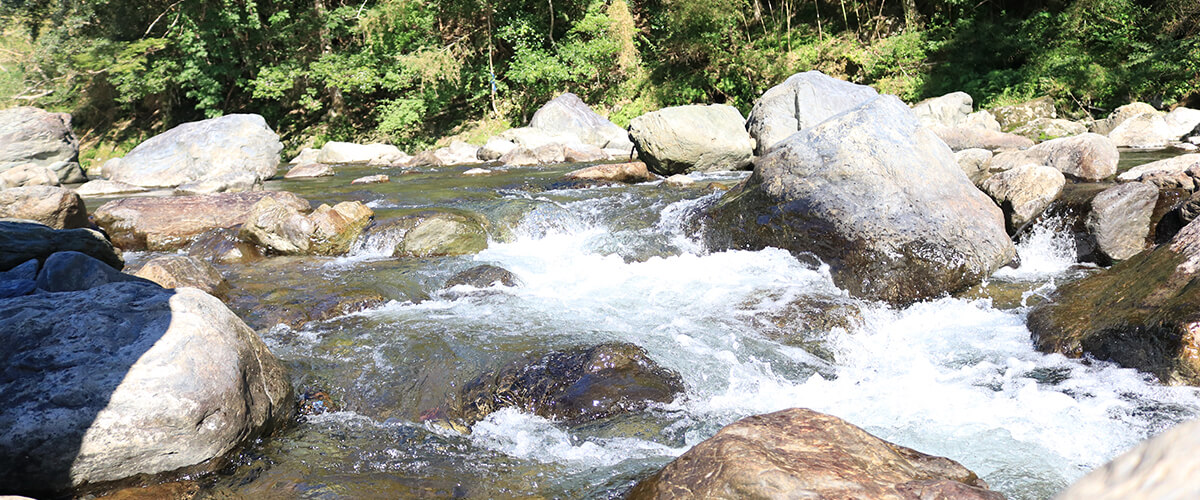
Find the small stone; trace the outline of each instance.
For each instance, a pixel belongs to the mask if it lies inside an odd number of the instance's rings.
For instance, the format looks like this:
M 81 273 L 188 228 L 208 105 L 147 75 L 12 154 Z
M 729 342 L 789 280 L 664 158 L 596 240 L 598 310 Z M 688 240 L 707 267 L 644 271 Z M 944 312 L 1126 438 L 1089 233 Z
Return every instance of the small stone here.
M 367 184 L 380 183 L 385 183 L 390 182 L 389 176 L 382 174 L 366 176 L 355 179 L 350 183 L 353 185 Z

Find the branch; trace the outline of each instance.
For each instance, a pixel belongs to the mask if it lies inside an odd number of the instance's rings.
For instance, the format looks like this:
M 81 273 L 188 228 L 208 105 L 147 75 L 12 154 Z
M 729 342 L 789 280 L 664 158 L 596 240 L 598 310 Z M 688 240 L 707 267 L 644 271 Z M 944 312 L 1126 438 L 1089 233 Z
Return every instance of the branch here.
M 142 38 L 144 38 L 149 35 L 153 28 L 157 23 L 160 20 L 170 11 L 185 0 L 178 0 L 172 4 L 155 18 L 155 19 L 150 25 L 147 29 Z

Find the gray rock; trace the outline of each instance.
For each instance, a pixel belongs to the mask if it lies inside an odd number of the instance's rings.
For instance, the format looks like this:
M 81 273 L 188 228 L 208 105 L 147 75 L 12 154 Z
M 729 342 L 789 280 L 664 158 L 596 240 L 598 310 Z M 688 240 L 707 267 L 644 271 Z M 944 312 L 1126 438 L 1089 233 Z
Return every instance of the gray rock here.
M 955 159 L 959 166 L 971 181 L 977 186 L 981 185 L 984 180 L 989 177 L 988 166 L 993 157 L 993 153 L 986 149 L 976 149 L 966 149 L 955 153 Z
M 47 167 L 54 172 L 62 184 L 70 184 L 83 183 L 89 181 L 86 175 L 79 163 L 72 161 L 60 161 L 52 164 Z
M 315 148 L 305 147 L 294 157 L 287 163 L 290 165 L 298 165 L 309 164 L 318 162 L 317 158 L 320 154 L 320 150 Z
M 275 175 L 282 146 L 277 135 L 268 127 L 262 116 L 250 114 L 235 114 L 217 118 L 182 124 L 140 144 L 122 158 L 110 160 L 104 165 L 104 173 L 112 180 L 142 187 L 174 187 L 211 179 L 222 179 L 237 172 L 246 172 L 259 182 Z
M 1153 182 L 1158 184 L 1157 180 L 1166 177 L 1182 176 L 1189 179 L 1195 177 L 1194 173 L 1200 176 L 1200 153 L 1195 154 L 1187 154 L 1156 161 L 1136 166 L 1117 176 L 1117 180 L 1128 182 L 1136 181 Z M 1173 186 L 1160 184 L 1161 187 L 1175 187 Z
M 965 92 L 954 92 L 942 96 L 923 100 L 912 106 L 913 112 L 923 126 L 943 126 L 952 127 L 962 124 L 973 111 L 973 98 Z
M 982 189 L 996 201 L 1004 210 L 1008 232 L 1014 234 L 1042 213 L 1061 193 L 1066 182 L 1064 175 L 1059 171 L 1051 167 L 1036 165 L 1026 165 L 995 174 L 982 183 Z
M 1094 236 L 1101 254 L 1112 260 L 1125 260 L 1145 249 L 1152 216 L 1158 197 L 1158 189 L 1149 183 L 1131 182 L 1118 185 L 1102 192 L 1093 199 L 1091 211 L 1086 220 L 1086 226 L 1090 234 Z
M 530 127 L 521 127 L 506 130 L 497 135 L 495 139 L 510 141 L 519 147 L 527 149 L 531 151 L 547 145 L 555 145 L 559 147 L 575 144 L 584 144 L 583 140 L 573 133 Z
M 1026 149 L 1034 145 L 1033 141 L 1025 137 L 1014 134 L 1006 133 L 995 130 L 971 126 L 944 127 L 938 126 L 928 127 L 934 133 L 954 151 L 959 151 L 969 149 L 985 149 L 993 151 Z
M 793 136 L 759 160 L 750 178 L 726 195 L 708 211 L 706 238 L 711 248 L 760 248 L 772 245 L 799 254 L 811 252 L 830 265 L 834 281 L 853 295 L 903 304 L 956 291 L 979 282 L 1012 259 L 1016 251 L 1005 231 L 1002 210 L 967 178 L 944 143 L 917 122 L 908 107 L 892 96 L 882 96 Z
M 1164 120 L 1169 128 L 1172 135 L 1171 140 L 1185 140 L 1196 127 L 1200 125 L 1200 110 L 1184 107 L 1180 107 L 1172 110 L 1164 116 Z
M 0 280 L 0 299 L 5 299 L 27 295 L 32 293 L 37 289 L 37 285 L 35 281 L 30 279 L 13 279 L 9 280 Z
M 520 280 L 511 272 L 503 268 L 492 265 L 480 265 L 455 274 L 445 283 L 444 288 L 450 288 L 456 286 L 468 286 L 476 288 L 487 288 L 498 284 L 502 286 L 513 287 L 520 285 Z
M 570 172 L 566 175 L 567 179 L 590 181 L 606 181 L 628 183 L 648 182 L 660 178 L 649 172 L 647 166 L 641 162 L 627 162 L 629 163 L 605 164 L 592 166 Z
M 63 251 L 75 251 L 84 253 L 100 260 L 118 270 L 123 268 L 124 262 L 120 254 L 100 232 L 85 228 L 57 230 L 41 224 L 19 221 L 0 221 L 0 271 L 6 271 L 31 259 L 44 260 L 52 254 Z
M 1193 420 L 1175 426 L 1123 453 L 1106 464 L 1094 470 L 1057 495 L 1053 500 L 1115 500 L 1138 499 L 1175 499 L 1200 498 L 1200 482 L 1196 481 L 1196 471 L 1200 469 L 1200 457 L 1195 453 L 1200 447 L 1200 421 Z
M 872 88 L 832 78 L 818 71 L 810 71 L 793 75 L 782 83 L 768 90 L 755 102 L 746 122 L 746 127 L 752 138 L 756 140 L 754 154 L 762 156 L 777 144 L 796 132 L 815 125 L 839 113 L 856 107 L 876 97 L 878 93 Z
M 56 173 L 48 167 L 30 163 L 12 167 L 6 170 L 0 172 L 0 189 L 30 186 L 59 186 L 61 182 Z
M 0 340 L 6 347 L 0 354 L 0 380 L 5 380 L 0 396 L 0 450 L 0 490 L 43 497 L 69 495 L 74 487 L 99 485 L 137 476 L 205 473 L 223 465 L 218 459 L 285 424 L 293 411 L 293 394 L 284 368 L 257 336 L 220 301 L 190 287 L 172 291 L 134 283 L 112 283 L 82 291 L 17 297 L 0 302 Z
M 230 285 L 215 267 L 208 263 L 187 255 L 172 254 L 155 257 L 146 263 L 133 275 L 153 282 L 164 288 L 194 287 L 218 298 L 225 296 Z
M 968 128 L 980 128 L 997 132 L 1001 132 L 1001 127 L 998 121 L 990 111 L 984 110 L 980 110 L 968 115 L 959 125 Z
M 390 177 L 385 174 L 377 174 L 357 178 L 351 181 L 351 185 L 373 184 L 378 183 L 385 183 L 390 182 Z
M 518 145 L 513 141 L 496 137 L 492 137 L 480 148 L 477 154 L 477 158 L 482 161 L 494 161 L 499 160 L 505 155 L 518 148 Z
M 1054 102 L 1050 97 L 1043 97 L 1017 104 L 995 108 L 990 110 L 998 121 L 1003 131 L 1009 132 L 1021 127 L 1039 118 L 1057 118 Z
M 754 148 L 754 141 L 746 131 L 744 119 L 737 109 L 726 105 L 690 105 L 666 108 L 636 117 L 630 123 L 629 133 L 642 160 L 652 172 L 661 175 L 671 175 L 681 173 L 742 169 L 750 163 Z
M 564 161 L 571 163 L 593 162 L 609 160 L 611 157 L 605 150 L 591 145 L 572 145 L 564 146 L 563 151 Z
M 442 165 L 457 165 L 479 163 L 479 159 L 477 157 L 480 147 L 456 140 L 447 147 L 437 149 L 433 153 L 440 161 Z
M 1037 118 L 1013 130 L 1012 133 L 1023 136 L 1035 141 L 1042 141 L 1064 137 L 1080 135 L 1088 132 L 1088 127 L 1081 123 L 1064 119 L 1050 118 Z
M 367 164 L 374 160 L 392 161 L 405 156 L 403 152 L 393 145 L 376 143 L 363 145 L 344 142 L 331 141 L 324 144 L 316 155 L 315 161 L 319 163 L 334 164 Z
M 201 234 L 212 229 L 233 227 L 244 223 L 252 207 L 263 198 L 270 197 L 299 211 L 308 212 L 311 208 L 307 201 L 290 192 L 258 191 L 256 192 L 223 193 L 188 196 L 127 198 L 106 203 L 94 211 L 93 217 L 97 225 L 104 229 L 117 246 L 128 250 L 145 249 L 155 251 L 174 250 L 185 247 Z
M 49 166 L 61 161 L 74 162 L 78 160 L 78 141 L 71 128 L 71 115 L 64 113 L 52 113 L 33 107 L 16 107 L 0 110 L 0 171 L 4 171 L 16 166 L 30 163 L 40 166 Z
M 1010 151 L 999 154 L 994 157 L 989 167 L 991 171 L 1000 171 L 1026 164 L 1044 165 L 1053 167 L 1065 174 L 1075 178 L 1092 181 L 1108 178 L 1116 172 L 1119 160 L 1119 152 L 1114 144 L 1107 138 L 1098 134 L 1087 133 L 1080 135 L 1046 141 L 1024 151 Z
M 307 163 L 298 165 L 289 170 L 284 176 L 285 179 L 306 178 L 313 178 L 331 176 L 336 175 L 333 167 L 327 164 L 319 163 Z
M 260 246 L 271 253 L 286 255 L 306 254 L 309 250 L 311 234 L 315 231 L 312 222 L 298 211 L 295 207 L 282 203 L 270 197 L 264 197 L 250 209 L 238 235 L 245 241 Z
M 1158 111 L 1152 106 L 1146 103 L 1140 102 L 1135 102 L 1130 104 L 1118 107 L 1107 118 L 1094 121 L 1090 126 L 1088 131 L 1106 136 L 1127 119 L 1143 114 L 1158 114 Z
M 123 273 L 109 265 L 88 255 L 73 251 L 60 251 L 47 257 L 38 274 L 36 281 L 37 288 L 49 292 L 57 292 L 80 291 L 115 282 L 134 282 L 157 287 L 153 282 L 131 275 Z
M 89 223 L 85 205 L 79 195 L 69 189 L 51 186 L 27 186 L 0 191 L 0 218 L 11 218 L 35 221 L 55 229 L 68 229 L 89 227 Z
M 1118 147 L 1123 147 L 1143 149 L 1151 149 L 1164 148 L 1172 141 L 1178 139 L 1179 135 L 1173 135 L 1172 130 L 1160 112 L 1143 113 L 1124 120 L 1107 135 Z
M 36 280 L 40 262 L 36 259 L 31 259 L 6 271 L 0 271 L 0 281 L 9 280 Z
M 105 179 L 97 179 L 86 182 L 75 189 L 77 194 L 84 196 L 97 197 L 118 194 L 139 192 L 147 190 L 147 188 L 109 180 Z
M 628 151 L 632 145 L 625 130 L 595 112 L 575 94 L 566 92 L 548 102 L 535 112 L 528 126 L 554 133 L 570 133 L 584 143 L 600 148 L 622 149 Z

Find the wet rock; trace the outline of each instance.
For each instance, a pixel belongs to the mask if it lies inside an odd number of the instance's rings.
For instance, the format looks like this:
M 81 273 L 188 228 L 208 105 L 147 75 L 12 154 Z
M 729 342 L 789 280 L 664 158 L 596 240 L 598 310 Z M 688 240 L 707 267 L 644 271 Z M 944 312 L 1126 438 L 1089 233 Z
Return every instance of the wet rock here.
M 926 454 L 882 440 L 839 418 L 805 409 L 790 409 L 773 413 L 748 417 L 727 426 L 712 437 L 695 446 L 652 476 L 638 483 L 629 493 L 630 500 L 678 498 L 829 498 L 914 499 L 939 498 L 1000 500 L 1004 495 L 990 491 L 978 476 L 953 460 Z
M 1010 132 L 1023 126 L 1039 118 L 1058 118 L 1053 99 L 1048 96 L 1017 104 L 995 108 L 990 110 L 999 123 L 1003 131 Z
M 307 163 L 298 165 L 289 170 L 284 176 L 285 179 L 308 178 L 313 178 L 331 176 L 336 175 L 333 167 L 327 164 L 319 163 Z
M 726 105 L 689 105 L 662 109 L 636 117 L 630 122 L 629 133 L 637 149 L 639 156 L 651 171 L 659 175 L 741 169 L 749 165 L 754 149 L 754 141 L 746 131 L 746 121 L 737 109 Z
M 1076 136 L 1088 132 L 1088 128 L 1081 123 L 1064 119 L 1048 118 L 1037 118 L 1013 130 L 1012 133 L 1026 137 L 1036 141 L 1043 141 L 1056 138 Z
M 313 231 L 310 235 L 311 242 L 310 249 L 311 253 L 319 255 L 341 255 L 346 253 L 365 228 L 371 221 L 374 215 L 374 211 L 357 201 L 341 202 L 333 206 L 323 204 L 306 217 L 312 222 Z
M 287 422 L 295 405 L 285 370 L 258 337 L 217 299 L 195 289 L 170 290 L 132 283 L 113 283 L 81 291 L 19 297 L 0 302 L 0 338 L 7 347 L 0 355 L 7 387 L 0 394 L 0 425 L 6 430 L 0 437 L 0 490 L 36 495 L 62 495 L 84 485 L 95 486 L 141 475 L 201 474 L 222 465 L 221 458 Z
M 455 274 L 445 282 L 444 288 L 450 288 L 460 285 L 483 289 L 497 285 L 511 287 L 520 286 L 520 280 L 511 272 L 503 268 L 492 265 L 480 265 Z
M 570 172 L 565 176 L 569 179 L 618 182 L 625 183 L 636 183 L 653 181 L 659 177 L 649 172 L 645 163 L 641 162 L 596 165 Z
M 303 215 L 294 207 L 280 202 L 270 197 L 264 197 L 251 208 L 239 232 L 239 237 L 246 242 L 260 246 L 269 253 L 284 255 L 309 254 L 314 227 L 312 221 Z
M 1200 459 L 1194 451 L 1200 448 L 1200 421 L 1193 420 L 1175 426 L 1125 452 L 1077 481 L 1064 491 L 1055 496 L 1055 500 L 1100 500 L 1188 498 L 1200 498 L 1200 484 L 1195 479 L 1196 470 L 1200 469 Z
M 883 96 L 797 134 L 758 160 L 753 174 L 708 210 L 705 238 L 711 248 L 761 248 L 772 245 L 798 254 L 811 252 L 830 265 L 835 284 L 856 296 L 901 304 L 949 293 L 973 285 L 1011 260 L 1016 251 L 1004 230 L 1003 214 L 993 201 L 975 187 L 958 166 L 951 151 L 938 138 L 917 123 L 910 110 L 894 97 Z
M 0 190 L 0 218 L 11 218 L 29 220 L 57 229 L 68 229 L 90 227 L 85 205 L 79 195 L 66 188 L 51 186 L 28 186 L 23 187 Z
M 283 278 L 274 282 L 260 283 L 239 283 L 229 293 L 228 304 L 254 329 L 269 328 L 279 324 L 298 329 L 310 322 L 327 320 L 382 305 L 387 300 L 378 291 L 344 283 L 331 283 L 326 286 L 315 285 L 310 280 Z M 279 281 L 288 280 L 289 287 L 280 286 Z M 286 262 L 280 265 L 294 265 Z
M 493 372 L 485 373 L 464 386 L 459 396 L 459 406 L 448 413 L 450 417 L 469 425 L 500 409 L 510 407 L 573 425 L 621 414 L 642 411 L 652 402 L 670 403 L 684 388 L 679 375 L 658 365 L 638 346 L 626 343 L 610 343 L 588 348 L 582 348 L 556 352 L 515 362 Z
M 1038 349 L 1044 352 L 1057 352 L 1076 358 L 1086 354 L 1154 374 L 1165 383 L 1200 385 L 1200 340 L 1196 337 L 1200 330 L 1200 289 L 1196 279 L 1200 270 L 1200 222 L 1194 221 L 1183 228 L 1169 243 L 1131 257 L 1104 271 L 1059 287 L 1049 302 L 1041 304 L 1030 312 L 1027 321 Z
M 155 257 L 144 264 L 134 275 L 154 282 L 165 288 L 193 287 L 219 298 L 224 297 L 229 288 L 229 284 L 221 274 L 210 264 L 190 256 L 173 254 Z
M 374 160 L 393 161 L 406 155 L 394 145 L 376 143 L 364 145 L 344 142 L 331 141 L 324 144 L 317 153 L 314 162 L 328 164 L 367 164 Z
M 950 147 L 953 151 L 960 151 L 968 149 L 986 149 L 991 151 L 1025 149 L 1033 146 L 1033 140 L 1017 135 L 984 128 L 963 126 L 953 127 L 933 126 L 928 128 Z
M 134 282 L 145 285 L 156 286 L 152 281 L 121 272 L 108 264 L 83 253 L 72 251 L 59 251 L 46 258 L 37 277 L 36 284 L 38 289 L 50 292 L 80 291 L 115 282 Z
M 82 196 L 98 197 L 118 194 L 131 193 L 145 191 L 148 189 L 129 184 L 103 179 L 97 179 L 86 182 L 75 189 L 76 193 Z
M 873 88 L 832 78 L 818 71 L 809 71 L 802 73 L 794 74 L 782 83 L 766 91 L 754 104 L 746 120 L 746 128 L 755 142 L 754 154 L 762 156 L 776 145 L 796 132 L 816 125 L 841 112 L 856 108 L 879 95 Z
M 531 119 L 529 126 L 555 133 L 568 133 L 578 137 L 580 142 L 599 148 L 621 149 L 628 152 L 633 146 L 625 130 L 596 113 L 575 94 L 567 92 L 549 101 L 536 111 Z
M 1200 175 L 1200 154 L 1185 154 L 1136 166 L 1117 176 L 1117 180 L 1128 182 L 1138 181 L 1154 183 L 1161 188 L 1180 188 L 1193 190 L 1196 180 Z
M 439 211 L 427 211 L 411 215 L 396 221 L 400 227 L 408 226 L 403 238 L 395 248 L 394 257 L 422 257 L 463 255 L 476 253 L 487 248 L 487 236 L 483 225 L 477 218 L 453 212 Z
M 361 177 L 355 179 L 351 181 L 351 185 L 371 184 L 378 183 L 386 183 L 391 181 L 388 175 L 380 174 L 376 174 L 378 175 L 373 175 Z
M 0 189 L 4 189 L 27 186 L 58 186 L 62 183 L 54 171 L 47 167 L 34 164 L 25 164 L 16 166 L 0 172 Z
M 140 144 L 122 158 L 110 159 L 103 167 L 106 176 L 112 180 L 142 187 L 177 187 L 197 182 L 195 189 L 218 189 L 213 185 L 205 185 L 206 181 L 226 185 L 222 191 L 244 187 L 245 179 L 252 179 L 251 186 L 275 175 L 282 146 L 277 135 L 269 128 L 262 116 L 251 114 L 233 114 L 179 125 Z
M 975 148 L 962 150 L 955 153 L 955 159 L 959 166 L 971 181 L 978 186 L 990 175 L 988 171 L 988 165 L 993 157 L 993 153 L 986 149 Z
M 999 204 L 1004 212 L 1008 234 L 1013 234 L 1040 215 L 1061 193 L 1066 182 L 1064 175 L 1055 168 L 1036 165 L 1025 165 L 995 174 L 982 183 L 981 188 Z
M 0 221 L 0 271 L 6 271 L 31 259 L 43 261 L 53 253 L 65 251 L 74 251 L 89 255 L 118 270 L 124 268 L 124 262 L 119 252 L 100 232 L 85 228 L 57 230 L 41 224 L 28 222 Z
M 328 412 L 337 411 L 337 407 L 330 396 L 324 391 L 306 391 L 298 398 L 297 405 L 297 415 L 310 416 L 323 414 Z
M 255 245 L 242 241 L 238 236 L 240 226 L 233 228 L 222 228 L 210 230 L 198 236 L 185 249 L 188 255 L 200 259 L 223 264 L 244 263 L 263 258 L 262 252 Z
M 0 173 L 18 165 L 31 164 L 48 167 L 58 162 L 76 162 L 78 158 L 78 141 L 71 128 L 71 115 L 64 113 L 52 113 L 33 107 L 16 107 L 0 110 Z
M 1094 121 L 1089 128 L 1090 132 L 1096 133 L 1102 135 L 1108 135 L 1119 125 L 1130 118 L 1144 114 L 1157 114 L 1158 112 L 1154 107 L 1146 103 L 1140 102 L 1135 102 L 1130 104 L 1121 106 L 1114 110 L 1107 118 Z
M 838 329 L 849 332 L 861 326 L 864 320 L 863 313 L 860 303 L 848 297 L 820 294 L 807 294 L 789 301 L 782 307 L 771 307 L 761 311 L 753 303 L 744 306 L 756 330 L 766 338 L 783 344 L 802 348 L 810 353 L 833 363 L 834 355 L 825 344 L 830 332 Z
M 923 126 L 943 126 L 952 127 L 963 123 L 973 111 L 973 98 L 965 92 L 954 92 L 938 97 L 926 99 L 917 103 L 912 106 L 914 114 Z
M 1147 149 L 1164 148 L 1172 141 L 1177 139 L 1178 135 L 1172 135 L 1172 130 L 1165 120 L 1161 113 L 1157 111 L 1153 113 L 1143 113 L 1129 118 L 1123 121 L 1107 135 L 1117 147 L 1123 147 Z
M 131 250 L 147 249 L 154 251 L 174 250 L 185 247 L 201 234 L 211 229 L 232 227 L 244 223 L 252 207 L 264 198 L 270 198 L 301 211 L 309 211 L 310 207 L 307 201 L 289 192 L 260 192 L 224 193 L 173 197 L 131 198 L 108 202 L 97 209 L 93 215 L 94 222 L 106 231 L 118 247 Z
M 1132 182 L 1118 185 L 1099 193 L 1092 201 L 1092 209 L 1086 218 L 1086 226 L 1097 242 L 1098 251 L 1109 261 L 1127 259 L 1145 249 L 1150 231 L 1151 218 L 1158 198 L 1158 188 L 1148 183 Z

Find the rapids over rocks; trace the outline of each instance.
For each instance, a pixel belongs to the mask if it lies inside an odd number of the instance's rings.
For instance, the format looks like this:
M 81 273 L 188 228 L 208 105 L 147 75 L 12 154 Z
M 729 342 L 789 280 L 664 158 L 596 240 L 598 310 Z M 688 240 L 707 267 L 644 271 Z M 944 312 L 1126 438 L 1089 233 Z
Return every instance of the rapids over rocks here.
M 487 249 L 465 256 L 392 258 L 387 233 L 369 233 L 344 257 L 280 257 L 217 266 L 230 282 L 229 303 L 286 365 L 309 415 L 283 434 L 245 452 L 225 473 L 199 480 L 202 496 L 331 498 L 468 497 L 612 498 L 621 496 L 638 481 L 728 424 L 746 416 L 800 406 L 837 416 L 891 442 L 958 461 L 1011 499 L 1044 499 L 1151 434 L 1200 414 L 1200 395 L 1195 388 L 1162 386 L 1152 376 L 1104 362 L 1038 353 L 1024 324 L 1027 309 L 1060 284 L 1095 270 L 1076 263 L 1072 240 L 1038 226 L 1017 245 L 1022 267 L 998 271 L 986 284 L 959 296 L 926 301 L 901 309 L 854 299 L 834 285 L 827 267 L 777 249 L 711 252 L 702 245 L 695 214 L 746 173 L 689 174 L 697 182 L 686 188 L 655 182 L 629 186 L 577 187 L 561 183 L 571 166 L 494 170 L 491 175 L 462 176 L 467 167 L 426 168 L 414 173 L 383 169 L 393 182 L 351 186 L 350 180 L 381 169 L 339 166 L 335 177 L 268 181 L 267 189 L 292 191 L 316 204 L 358 200 L 375 210 L 377 222 L 432 208 L 473 212 L 486 217 Z M 608 343 L 635 344 L 659 367 L 677 373 L 684 389 L 674 399 L 590 422 L 568 424 L 506 407 L 458 429 L 444 415 L 473 401 L 459 400 L 470 381 L 523 359 Z M 486 263 L 513 273 L 514 286 L 443 285 L 457 273 Z M 157 253 L 127 253 L 133 266 Z M 360 310 L 343 315 L 338 301 L 357 303 Z M 304 310 L 332 303 L 331 313 Z

